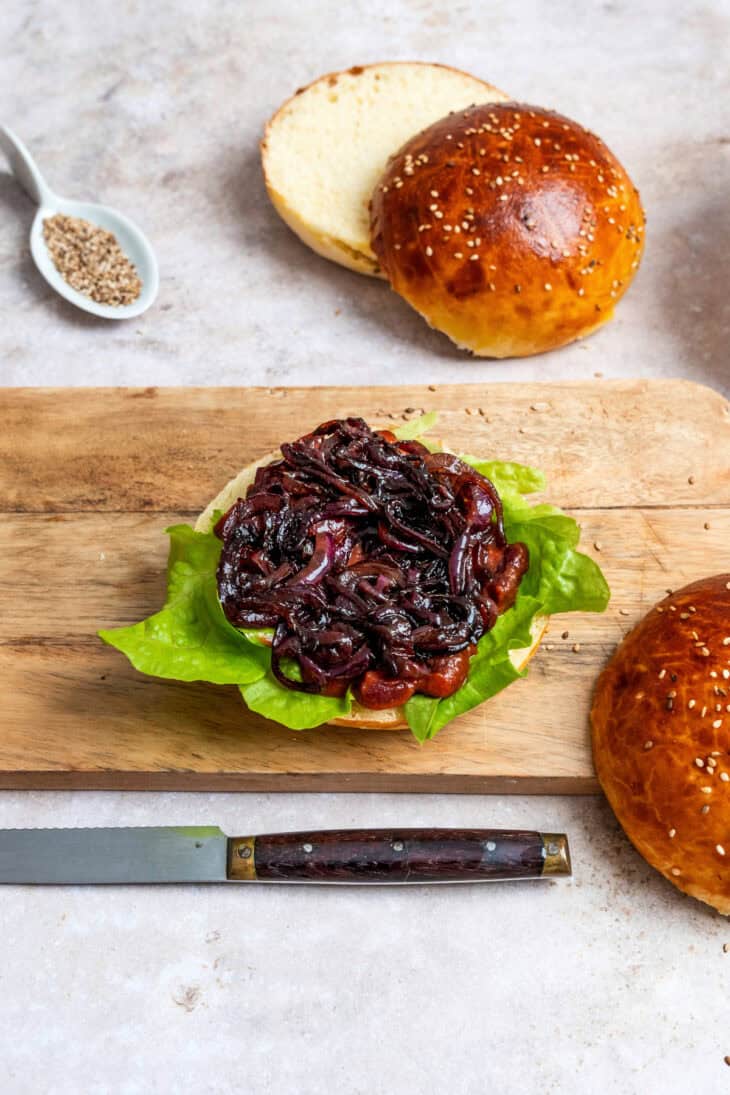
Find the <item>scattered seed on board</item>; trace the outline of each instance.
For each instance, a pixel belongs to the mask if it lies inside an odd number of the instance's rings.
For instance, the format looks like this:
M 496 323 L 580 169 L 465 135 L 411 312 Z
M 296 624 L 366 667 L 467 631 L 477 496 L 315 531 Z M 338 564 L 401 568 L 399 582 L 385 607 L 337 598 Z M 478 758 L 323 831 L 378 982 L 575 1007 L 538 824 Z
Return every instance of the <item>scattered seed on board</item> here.
M 43 235 L 50 256 L 59 273 L 70 286 L 98 303 L 118 307 L 132 304 L 141 294 L 142 283 L 133 264 L 122 250 L 114 234 L 85 220 L 56 213 L 43 221 Z

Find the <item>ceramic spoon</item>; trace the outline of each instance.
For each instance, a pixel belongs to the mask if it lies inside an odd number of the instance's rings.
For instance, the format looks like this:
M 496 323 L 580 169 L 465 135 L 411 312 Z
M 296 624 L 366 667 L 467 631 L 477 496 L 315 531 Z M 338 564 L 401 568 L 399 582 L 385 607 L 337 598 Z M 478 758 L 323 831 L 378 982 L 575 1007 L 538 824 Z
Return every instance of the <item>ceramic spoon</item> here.
M 39 207 L 31 227 L 30 244 L 33 258 L 41 274 L 52 288 L 69 302 L 96 316 L 113 319 L 123 319 L 138 316 L 152 304 L 157 294 L 159 279 L 156 257 L 148 240 L 136 225 L 116 210 L 99 204 L 68 200 L 56 194 L 49 188 L 25 146 L 9 128 L 0 126 L 0 147 L 5 153 L 17 181 L 29 196 Z M 50 257 L 43 237 L 43 221 L 58 213 L 86 220 L 114 234 L 122 250 L 134 265 L 142 282 L 140 297 L 128 305 L 114 306 L 98 303 L 86 295 L 72 288 L 59 273 Z

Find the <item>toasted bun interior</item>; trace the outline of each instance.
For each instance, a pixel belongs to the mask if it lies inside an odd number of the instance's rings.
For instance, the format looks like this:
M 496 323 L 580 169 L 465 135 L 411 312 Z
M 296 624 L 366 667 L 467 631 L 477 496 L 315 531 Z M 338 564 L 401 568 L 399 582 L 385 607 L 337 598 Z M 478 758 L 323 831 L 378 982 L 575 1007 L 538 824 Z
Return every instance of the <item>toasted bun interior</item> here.
M 254 481 L 257 469 L 283 457 L 278 449 L 245 467 L 227 483 L 199 516 L 194 527 L 196 531 L 206 533 L 212 530 L 220 513 L 225 513 L 240 498 L 244 497 L 248 488 Z M 401 708 L 391 708 L 379 710 L 368 709 L 355 702 L 349 715 L 332 721 L 332 725 L 378 730 L 402 730 L 409 729 Z M 531 627 L 532 641 L 529 646 L 511 651 L 510 658 L 518 670 L 524 668 L 537 649 L 548 628 L 548 618 L 536 618 Z
M 368 204 L 374 187 L 389 157 L 412 135 L 448 113 L 474 102 L 500 101 L 506 98 L 499 90 L 470 75 L 447 66 L 416 62 L 392 62 L 364 66 L 325 75 L 297 92 L 269 121 L 260 147 L 267 191 L 279 215 L 308 246 L 323 256 L 356 271 L 376 276 L 380 272 L 369 241 Z
M 730 572 L 685 585 L 658 604 L 625 638 L 597 682 L 591 713 L 594 762 L 599 781 L 625 833 L 642 856 L 678 888 L 730 916 L 730 758 L 728 748 L 730 721 Z

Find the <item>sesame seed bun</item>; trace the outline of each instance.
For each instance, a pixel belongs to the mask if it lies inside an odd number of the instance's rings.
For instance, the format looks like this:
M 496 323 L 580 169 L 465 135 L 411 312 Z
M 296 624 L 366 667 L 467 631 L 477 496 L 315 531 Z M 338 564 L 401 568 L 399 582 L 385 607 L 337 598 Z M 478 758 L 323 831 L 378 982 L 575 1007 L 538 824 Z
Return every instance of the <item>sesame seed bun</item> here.
M 244 497 L 248 488 L 253 483 L 257 469 L 282 458 L 282 452 L 277 449 L 245 467 L 223 487 L 198 518 L 194 527 L 197 532 L 211 532 L 216 522 L 216 514 L 225 513 L 239 498 Z M 403 714 L 403 709 L 396 707 L 378 710 L 369 709 L 353 701 L 351 714 L 331 721 L 333 725 L 376 730 L 406 730 L 408 726 Z M 511 651 L 510 657 L 517 670 L 521 669 L 529 662 L 547 631 L 548 623 L 547 618 L 535 618 L 531 629 L 532 641 L 528 647 Z M 445 448 L 442 442 L 435 440 L 434 445 Z
M 267 124 L 261 146 L 262 163 L 268 195 L 281 218 L 315 252 L 347 268 L 369 275 L 382 276 L 370 245 L 368 207 L 371 193 L 391 154 L 410 137 L 451 110 L 460 109 L 474 102 L 503 100 L 508 97 L 484 81 L 448 66 L 418 62 L 387 62 L 326 74 L 300 90 L 282 105 Z
M 619 161 L 597 137 L 566 117 L 547 110 L 513 102 L 473 106 L 438 121 L 408 141 L 390 161 L 373 194 L 371 205 L 371 247 L 393 288 L 433 326 L 476 355 L 497 358 L 528 356 L 558 347 L 590 333 L 611 318 L 615 306 L 633 278 L 643 251 L 645 220 L 638 193 Z
M 591 712 L 593 753 L 598 779 L 622 827 L 641 855 L 679 889 L 730 916 L 730 751 L 727 744 L 730 727 L 730 572 L 692 583 L 661 601 L 625 638 L 598 680 Z

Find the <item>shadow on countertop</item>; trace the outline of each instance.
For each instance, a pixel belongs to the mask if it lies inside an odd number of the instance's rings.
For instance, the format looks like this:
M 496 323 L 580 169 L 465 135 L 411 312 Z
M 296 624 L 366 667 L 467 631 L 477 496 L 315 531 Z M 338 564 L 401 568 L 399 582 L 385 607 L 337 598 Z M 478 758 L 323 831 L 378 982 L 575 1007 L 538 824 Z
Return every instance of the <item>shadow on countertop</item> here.
M 255 146 L 236 162 L 222 183 L 229 195 L 234 195 L 235 209 L 239 215 L 242 240 L 247 249 L 266 250 L 273 262 L 281 269 L 282 277 L 292 282 L 309 282 L 315 293 L 322 285 L 346 308 L 360 318 L 386 332 L 395 340 L 442 359 L 449 357 L 463 362 L 471 359 L 444 335 L 430 328 L 423 319 L 389 288 L 387 282 L 351 271 L 318 255 L 305 245 L 279 217 L 268 198 L 263 179 L 259 150 Z

